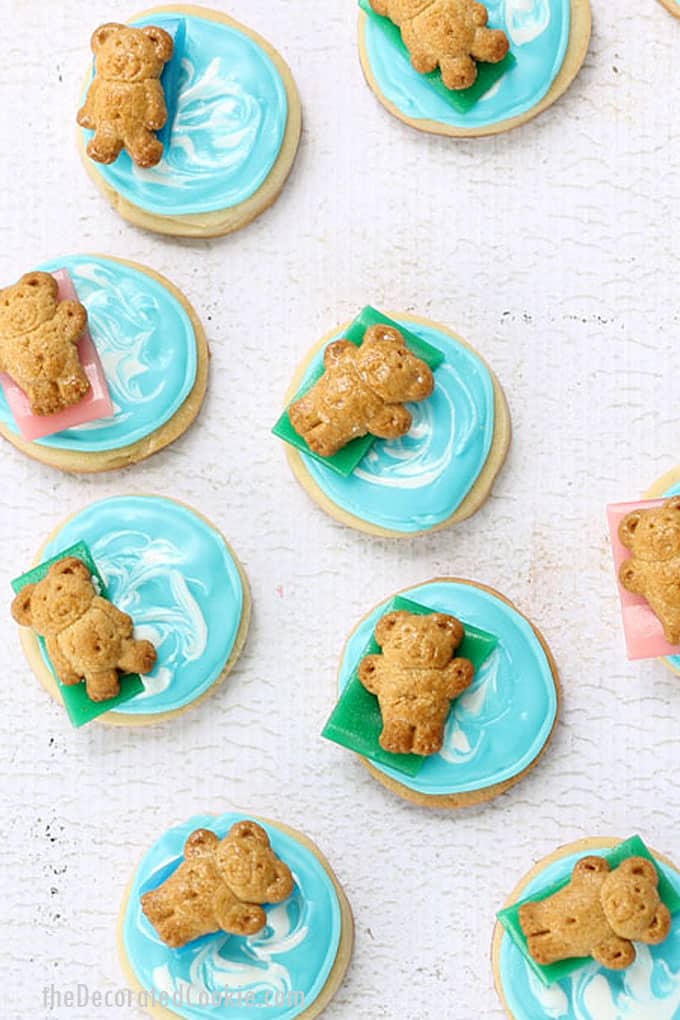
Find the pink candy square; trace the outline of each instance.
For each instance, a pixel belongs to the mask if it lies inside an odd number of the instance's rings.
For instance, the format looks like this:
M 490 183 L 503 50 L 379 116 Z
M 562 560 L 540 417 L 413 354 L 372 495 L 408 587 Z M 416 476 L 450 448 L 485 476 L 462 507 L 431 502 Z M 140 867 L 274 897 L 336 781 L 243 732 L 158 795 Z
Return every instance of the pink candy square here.
M 618 579 L 619 570 L 623 562 L 630 558 L 630 551 L 621 543 L 618 532 L 620 523 L 627 514 L 638 509 L 649 509 L 659 507 L 667 501 L 663 498 L 648 500 L 639 500 L 634 502 L 609 505 L 607 511 L 619 591 L 628 658 L 634 660 L 680 655 L 680 646 L 670 645 L 665 639 L 661 623 L 643 597 L 632 593 L 623 587 Z
M 103 368 L 88 327 L 77 344 L 81 363 L 90 383 L 90 391 L 79 403 L 53 415 L 39 416 L 32 413 L 30 403 L 25 393 L 6 373 L 0 373 L 0 382 L 16 424 L 22 437 L 27 440 L 36 440 L 88 422 L 108 417 L 114 413 Z M 78 300 L 78 296 L 68 270 L 60 269 L 50 273 L 58 283 L 58 300 Z

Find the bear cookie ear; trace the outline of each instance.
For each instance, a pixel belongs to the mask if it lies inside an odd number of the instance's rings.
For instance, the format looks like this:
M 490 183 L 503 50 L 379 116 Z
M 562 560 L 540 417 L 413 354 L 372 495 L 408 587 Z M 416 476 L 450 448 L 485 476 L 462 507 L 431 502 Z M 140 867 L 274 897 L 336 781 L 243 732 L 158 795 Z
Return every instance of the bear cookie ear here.
M 670 911 L 665 904 L 660 903 L 647 931 L 641 936 L 640 941 L 652 945 L 657 945 L 663 943 L 668 937 L 670 933 L 672 925 L 672 919 Z
M 48 572 L 50 577 L 67 576 L 76 576 L 85 579 L 91 579 L 90 569 L 79 559 L 75 557 L 68 557 L 54 564 Z
M 375 636 L 378 643 L 382 646 L 384 640 L 386 640 L 397 625 L 403 621 L 409 614 L 403 610 L 398 610 L 389 613 L 382 617 L 378 623 L 375 630 Z
M 163 29 L 157 26 L 150 25 L 145 27 L 142 31 L 153 43 L 158 57 L 165 63 L 169 61 L 173 54 L 173 41 L 171 36 Z
M 32 621 L 31 604 L 32 596 L 36 586 L 35 584 L 28 584 L 18 593 L 13 601 L 11 608 L 12 615 L 15 621 L 21 626 L 30 626 Z
M 626 516 L 621 522 L 619 529 L 619 537 L 623 545 L 627 548 L 631 548 L 633 543 L 634 535 L 639 525 L 642 518 L 642 511 L 634 511 Z
M 91 49 L 96 54 L 110 37 L 126 27 L 120 23 L 106 23 L 95 30 L 91 38 Z

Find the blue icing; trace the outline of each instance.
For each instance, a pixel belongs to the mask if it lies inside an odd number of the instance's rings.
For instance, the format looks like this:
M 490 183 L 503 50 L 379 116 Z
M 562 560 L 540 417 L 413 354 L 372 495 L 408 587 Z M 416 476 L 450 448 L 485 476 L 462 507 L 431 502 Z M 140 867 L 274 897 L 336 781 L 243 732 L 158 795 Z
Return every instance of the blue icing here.
M 337 506 L 363 520 L 390 530 L 415 532 L 434 527 L 452 516 L 474 485 L 488 457 L 493 440 L 495 422 L 493 381 L 489 371 L 479 357 L 445 331 L 417 322 L 401 319 L 403 325 L 445 354 L 445 360 L 435 373 L 435 391 L 428 400 L 408 406 L 413 415 L 413 426 L 406 437 L 392 441 L 377 440 L 351 477 L 343 478 L 306 454 L 301 454 L 304 465 L 316 484 Z M 324 358 L 321 350 L 309 365 L 303 381 L 304 385 Z
M 170 142 L 159 165 L 149 169 L 139 169 L 124 151 L 113 165 L 91 164 L 108 185 L 132 203 L 152 213 L 169 216 L 203 213 L 230 208 L 244 202 L 260 189 L 278 159 L 287 127 L 288 97 L 281 75 L 267 52 L 243 31 L 217 20 L 192 15 L 184 17 L 186 30 L 179 82 L 179 92 L 168 106 L 174 111 Z M 167 11 L 136 19 L 131 23 L 140 26 L 151 24 L 172 28 L 177 18 Z M 87 141 L 93 132 L 83 131 Z
M 500 973 L 503 992 L 513 1016 L 518 1020 L 678 1020 L 680 1016 L 680 914 L 675 914 L 670 937 L 658 947 L 636 944 L 637 959 L 631 967 L 621 972 L 608 971 L 593 962 L 561 982 L 546 988 L 533 974 L 519 951 L 507 934 L 503 932 L 500 955 Z M 578 860 L 584 856 L 582 851 L 555 862 L 540 873 L 521 894 L 524 898 L 567 876 Z M 658 866 L 680 891 L 680 874 L 657 861 Z
M 68 268 L 80 301 L 87 307 L 91 335 L 101 360 L 114 407 L 114 416 L 88 423 L 36 441 L 41 446 L 81 452 L 99 452 L 119 449 L 149 436 L 169 420 L 184 403 L 194 386 L 197 366 L 197 353 L 194 326 L 183 305 L 162 283 L 141 270 L 109 258 L 90 256 L 70 256 L 51 260 L 37 268 L 48 271 Z M 0 388 L 0 419 L 14 433 L 19 434 L 4 395 Z
M 548 739 L 557 715 L 557 694 L 551 668 L 544 650 L 530 623 L 503 600 L 480 588 L 454 581 L 432 581 L 399 594 L 414 601 L 458 617 L 463 621 L 498 637 L 499 645 L 478 672 L 472 686 L 455 702 L 448 722 L 442 752 L 427 759 L 417 777 L 411 778 L 386 766 L 373 763 L 384 774 L 415 791 L 430 795 L 444 795 L 480 790 L 512 778 L 525 770 L 538 755 Z M 340 668 L 339 685 L 341 690 L 346 686 L 389 599 L 368 616 L 350 636 Z
M 669 497 L 680 494 L 680 481 L 663 493 L 663 497 Z M 666 657 L 666 661 L 675 669 L 680 670 L 680 654 L 675 656 L 670 656 Z
M 111 498 L 92 504 L 67 522 L 43 551 L 42 560 L 49 559 L 81 539 L 87 543 L 101 573 L 113 603 L 133 617 L 136 636 L 154 641 L 159 657 L 151 675 L 144 677 L 145 691 L 117 708 L 117 712 L 138 717 L 176 710 L 194 701 L 220 677 L 233 649 L 241 621 L 244 601 L 243 584 L 236 564 L 222 536 L 196 513 L 172 500 L 148 496 Z
M 164 945 L 140 909 L 140 895 L 160 885 L 181 863 L 185 840 L 196 828 L 207 828 L 224 837 L 233 824 L 244 819 L 242 815 L 226 814 L 218 818 L 209 815 L 199 816 L 168 831 L 144 857 L 134 878 L 124 922 L 123 938 L 128 958 L 142 987 L 147 991 L 169 995 L 169 1009 L 188 1020 L 228 1016 L 234 1020 L 250 1020 L 256 1011 L 273 1020 L 293 1020 L 310 1008 L 324 988 L 336 958 L 341 938 L 342 919 L 337 894 L 332 880 L 315 854 L 292 836 L 263 822 L 276 852 L 290 867 L 297 887 L 284 904 L 266 907 L 268 925 L 261 933 L 245 938 L 221 934 L 205 937 L 175 951 Z M 222 1008 L 213 1006 L 213 996 L 226 988 L 234 995 Z M 254 994 L 256 1006 L 246 1000 L 247 992 Z M 235 996 L 241 992 L 241 1005 Z
M 571 0 L 485 0 L 491 27 L 505 29 L 516 63 L 474 107 L 464 114 L 457 111 L 430 87 L 425 78 L 413 69 L 407 56 L 395 48 L 372 18 L 366 18 L 365 35 L 368 58 L 377 83 L 384 96 L 409 118 L 431 120 L 461 128 L 489 126 L 523 114 L 532 109 L 544 98 L 561 69 L 569 45 L 571 22 Z

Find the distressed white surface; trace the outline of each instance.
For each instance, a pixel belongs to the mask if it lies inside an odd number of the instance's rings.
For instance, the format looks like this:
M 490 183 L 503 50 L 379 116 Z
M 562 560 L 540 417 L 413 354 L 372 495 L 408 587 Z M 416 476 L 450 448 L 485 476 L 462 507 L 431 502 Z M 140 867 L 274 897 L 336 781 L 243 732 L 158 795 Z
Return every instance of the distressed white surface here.
M 680 682 L 657 663 L 626 663 L 605 530 L 604 503 L 634 496 L 680 460 L 677 392 L 680 146 L 677 129 L 679 24 L 655 1 L 596 3 L 595 41 L 582 74 L 561 104 L 520 131 L 486 141 L 458 143 L 419 135 L 387 116 L 363 82 L 357 57 L 352 0 L 234 0 L 221 6 L 265 33 L 288 58 L 300 85 L 306 117 L 304 142 L 291 182 L 275 208 L 236 237 L 202 243 L 163 239 L 132 229 L 114 215 L 86 177 L 75 151 L 73 120 L 92 27 L 135 11 L 120 0 L 63 0 L 56 4 L 2 0 L 3 56 L 0 71 L 0 267 L 3 284 L 48 256 L 91 250 L 139 259 L 172 277 L 193 300 L 206 322 L 213 352 L 212 390 L 199 422 L 180 442 L 151 461 L 112 476 L 80 479 L 63 476 L 2 445 L 3 678 L 1 827 L 4 922 L 0 936 L 2 1016 L 89 1019 L 142 1014 L 118 1008 L 44 1009 L 41 987 L 118 989 L 124 984 L 115 953 L 115 921 L 121 894 L 139 854 L 170 824 L 196 811 L 236 806 L 305 828 L 328 853 L 353 903 L 357 921 L 357 949 L 349 978 L 327 1014 L 330 1020 L 468 1020 L 501 1017 L 487 959 L 495 909 L 535 857 L 581 835 L 642 833 L 650 843 L 679 857 Z M 96 498 L 138 490 L 179 496 L 211 516 L 231 538 L 251 577 L 256 614 L 247 653 L 219 695 L 172 725 L 129 731 L 92 726 L 77 733 L 28 672 L 8 613 L 9 585 L 59 518 Z M 492 805 L 458 814 L 432 814 L 404 805 L 378 786 L 352 757 L 317 737 L 333 699 L 336 665 L 346 633 L 364 611 L 396 588 L 447 572 L 480 579 L 507 593 L 540 624 L 554 651 L 564 682 L 564 715 L 549 756 L 522 785 Z M 485 509 L 458 529 L 398 545 L 346 531 L 316 509 L 289 475 L 280 445 L 268 434 L 295 363 L 319 336 L 368 301 L 386 309 L 406 309 L 447 322 L 474 343 L 497 370 L 512 406 L 516 439 L 507 467 Z

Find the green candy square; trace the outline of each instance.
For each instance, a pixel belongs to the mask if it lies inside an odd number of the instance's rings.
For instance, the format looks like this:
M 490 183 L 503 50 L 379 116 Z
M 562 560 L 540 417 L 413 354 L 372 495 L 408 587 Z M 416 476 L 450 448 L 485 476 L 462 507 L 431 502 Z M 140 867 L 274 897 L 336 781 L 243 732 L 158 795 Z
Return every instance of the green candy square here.
M 323 457 L 312 451 L 305 440 L 295 430 L 291 423 L 287 408 L 272 429 L 273 433 L 292 446 L 344 477 L 350 476 L 376 441 L 376 437 L 369 435 L 355 439 L 331 457 Z M 394 327 L 401 332 L 410 350 L 434 371 L 444 360 L 444 354 L 401 325 L 368 305 L 343 333 L 342 338 L 350 341 L 358 347 L 362 344 L 366 331 L 374 325 L 383 324 Z M 322 362 L 316 369 L 308 381 L 296 394 L 291 403 L 297 401 L 315 385 L 324 374 L 325 368 Z
M 439 69 L 420 76 L 428 82 L 435 92 L 443 98 L 460 114 L 468 113 L 478 102 L 516 63 L 516 57 L 509 51 L 505 58 L 496 64 L 485 62 L 478 62 L 478 74 L 475 83 L 466 90 L 450 90 L 444 83 Z M 375 12 L 368 0 L 359 0 L 359 6 L 381 29 L 390 41 L 406 58 L 410 63 L 410 56 L 403 42 L 400 29 L 390 19 Z
M 323 736 L 373 761 L 388 766 L 411 777 L 416 777 L 424 765 L 425 757 L 413 754 L 394 754 L 384 750 L 379 743 L 379 737 L 382 730 L 382 718 L 378 698 L 366 690 L 359 679 L 358 672 L 360 662 L 368 655 L 380 654 L 380 648 L 373 633 L 357 664 L 355 669 L 323 731 Z M 473 664 L 476 673 L 498 644 L 497 638 L 469 625 L 465 625 L 465 637 L 456 654 L 469 659 Z M 397 596 L 390 601 L 384 610 L 383 616 L 395 610 L 404 610 L 415 615 L 428 615 L 440 611 Z
M 570 883 L 571 874 L 562 880 L 554 883 L 539 893 L 526 898 L 500 911 L 497 917 L 533 972 L 543 985 L 549 986 L 569 976 L 575 972 L 592 963 L 592 957 L 570 959 L 543 966 L 536 963 L 529 952 L 527 940 L 522 931 L 519 919 L 520 908 L 526 903 L 539 902 L 555 894 Z M 635 835 L 611 851 L 595 853 L 609 862 L 613 870 L 630 857 L 643 857 L 655 864 L 659 875 L 659 892 L 662 900 L 673 915 L 680 910 L 680 894 L 658 867 L 654 858 L 641 838 Z
M 70 720 L 75 727 L 80 727 L 142 693 L 145 688 L 139 674 L 129 674 L 120 677 L 121 690 L 118 696 L 104 702 L 93 702 L 86 693 L 86 686 L 84 682 L 72 686 L 62 684 L 50 662 L 50 667 L 54 675 Z M 10 582 L 16 595 L 29 584 L 41 581 L 46 575 L 51 566 L 65 558 L 72 556 L 81 560 L 87 567 L 95 580 L 101 596 L 108 599 L 106 587 L 87 545 L 83 542 L 79 542 Z M 38 639 L 42 652 L 49 663 L 45 640 L 38 634 Z

